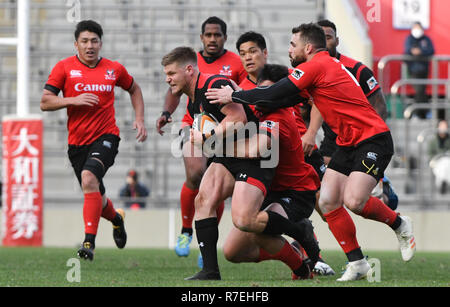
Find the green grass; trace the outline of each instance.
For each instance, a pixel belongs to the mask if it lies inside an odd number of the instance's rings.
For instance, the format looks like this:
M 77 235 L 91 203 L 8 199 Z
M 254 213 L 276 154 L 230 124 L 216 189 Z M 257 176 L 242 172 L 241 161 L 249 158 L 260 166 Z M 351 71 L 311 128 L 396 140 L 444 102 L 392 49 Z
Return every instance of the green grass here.
M 67 266 L 67 261 L 75 255 L 76 249 L 62 248 L 12 248 L 0 247 L 0 287 L 11 286 L 86 287 L 97 286 L 108 287 L 112 286 L 163 287 L 256 287 L 293 287 L 304 286 L 333 287 L 340 286 L 425 287 L 450 287 L 450 253 L 432 253 L 418 252 L 410 263 L 404 263 L 398 252 L 367 252 L 368 258 L 379 258 L 381 265 L 381 282 L 371 283 L 365 280 L 355 282 L 343 283 L 336 282 L 337 276 L 321 277 L 306 281 L 292 281 L 290 271 L 286 265 L 276 261 L 268 261 L 257 264 L 233 264 L 226 261 L 219 252 L 219 261 L 223 281 L 208 282 L 186 281 L 182 279 L 199 271 L 196 265 L 198 250 L 194 250 L 188 258 L 178 258 L 172 250 L 162 249 L 126 249 L 122 250 L 97 248 L 94 262 L 81 261 L 81 282 L 68 282 L 66 276 L 71 267 Z M 323 256 L 339 276 L 346 261 L 345 255 L 340 251 L 324 251 Z

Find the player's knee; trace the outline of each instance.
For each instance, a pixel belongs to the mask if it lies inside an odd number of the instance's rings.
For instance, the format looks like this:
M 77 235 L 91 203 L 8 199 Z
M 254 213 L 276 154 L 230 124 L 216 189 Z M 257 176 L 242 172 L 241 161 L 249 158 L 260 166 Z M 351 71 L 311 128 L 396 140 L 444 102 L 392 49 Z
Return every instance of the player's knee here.
M 347 208 L 353 212 L 357 214 L 361 213 L 365 204 L 366 200 L 361 198 L 354 195 L 345 195 L 344 199 L 344 203 Z
M 223 248 L 223 250 L 224 256 L 226 260 L 233 263 L 237 263 L 239 262 L 237 257 L 236 256 L 235 249 L 232 247 L 230 247 L 226 245 Z
M 84 191 L 90 191 L 97 190 L 99 187 L 99 182 L 97 178 L 91 171 L 87 170 L 83 170 L 81 176 L 82 180 L 81 184 L 83 192 Z
M 339 205 L 335 201 L 323 194 L 321 194 L 319 199 L 318 202 L 318 206 L 322 213 L 327 213 L 332 211 L 336 209 Z
M 238 213 L 232 215 L 232 221 L 235 227 L 242 231 L 246 232 L 250 232 L 254 229 L 253 228 L 254 219 L 248 215 L 244 213 Z

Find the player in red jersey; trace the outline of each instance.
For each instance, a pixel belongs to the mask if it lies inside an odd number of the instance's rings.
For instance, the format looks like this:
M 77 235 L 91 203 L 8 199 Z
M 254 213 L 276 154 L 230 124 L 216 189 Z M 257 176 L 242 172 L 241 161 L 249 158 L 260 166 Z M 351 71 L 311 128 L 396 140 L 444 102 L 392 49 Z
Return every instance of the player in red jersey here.
M 280 158 L 269 190 L 262 204 L 261 210 L 258 205 L 254 211 L 265 210 L 268 215 L 277 213 L 307 229 L 304 241 L 308 244 L 315 241 L 311 223 L 308 219 L 315 207 L 315 194 L 320 185 L 319 177 L 312 166 L 305 162 L 302 144 L 295 117 L 291 109 L 263 110 L 257 109 L 260 131 L 249 142 L 250 152 L 256 151 L 252 147 L 263 141 L 269 134 L 272 138 L 276 138 L 279 145 Z M 304 278 L 313 277 L 307 273 L 295 273 L 305 259 L 299 262 L 298 256 L 293 257 L 289 244 L 283 237 L 278 236 L 274 238 L 262 233 L 252 233 L 233 227 L 224 246 L 224 253 L 227 260 L 237 263 L 244 262 L 257 262 L 274 259 L 285 262 L 292 270 L 296 279 L 299 274 Z M 280 79 L 289 75 L 288 68 L 284 66 L 268 64 L 259 69 L 258 86 L 269 86 Z M 260 243 L 267 243 L 268 239 L 273 242 L 269 246 L 271 250 L 262 247 Z M 244 51 L 250 42 L 241 44 L 240 51 Z M 316 249 L 315 258 L 313 262 L 318 261 L 318 254 Z M 311 267 L 306 266 L 302 269 L 313 269 L 313 264 Z M 244 34 L 243 39 L 252 37 Z M 314 249 L 316 243 L 308 248 Z
M 236 47 L 239 53 L 243 65 L 248 74 L 246 79 L 239 84 L 239 89 L 248 90 L 256 88 L 259 73 L 263 70 L 264 66 L 267 62 L 268 53 L 265 39 L 261 34 L 251 31 L 243 34 L 239 37 L 236 43 Z M 313 166 L 318 175 L 321 180 L 325 171 L 324 163 L 316 145 L 315 149 L 311 155 L 305 155 L 305 161 Z M 299 104 L 288 109 L 293 113 L 296 120 L 298 131 L 302 140 L 307 129 L 300 113 L 300 109 Z M 324 275 L 334 275 L 333 269 L 320 257 L 313 271 L 315 274 Z M 254 110 L 254 105 L 249 106 Z
M 217 17 L 213 16 L 204 21 L 202 25 L 200 38 L 203 45 L 203 50 L 197 52 L 197 64 L 200 72 L 207 74 L 218 74 L 223 75 L 233 80 L 238 83 L 245 78 L 246 73 L 242 66 L 239 56 L 223 48 L 227 39 L 227 26 L 225 22 Z M 178 237 L 175 252 L 180 256 L 188 256 L 190 251 L 189 246 L 192 239 L 193 230 L 192 225 L 195 212 L 194 202 L 202 176 L 206 168 L 206 159 L 203 157 L 190 157 L 186 156 L 186 152 L 192 152 L 193 149 L 190 143 L 183 142 L 183 161 L 185 166 L 186 180 L 181 190 L 180 197 L 182 224 L 181 234 Z M 157 119 L 156 125 L 158 133 L 163 134 L 162 128 L 169 122 L 171 122 L 171 114 L 174 113 L 180 102 L 180 97 L 173 94 L 169 89 L 165 101 L 161 117 Z M 192 126 L 193 118 L 187 109 L 182 121 L 182 128 L 188 128 Z M 219 221 L 222 214 L 224 207 L 223 203 L 218 209 L 218 213 Z M 198 259 L 199 266 L 201 266 L 201 258 Z
M 137 130 L 136 139 L 140 142 L 146 141 L 147 133 L 144 123 L 144 104 L 141 90 L 138 84 L 121 64 L 98 56 L 102 46 L 102 38 L 103 32 L 101 26 L 93 20 L 78 22 L 75 32 L 75 46 L 77 50 L 77 55 L 65 59 L 57 63 L 52 70 L 44 89 L 40 104 L 42 111 L 55 111 L 66 107 L 68 118 L 68 155 L 84 194 L 83 216 L 85 228 L 85 239 L 78 253 L 79 257 L 86 259 L 93 260 L 96 237 L 100 216 L 112 222 L 113 226 L 113 236 L 116 244 L 120 249 L 125 246 L 127 237 L 124 225 L 124 213 L 122 209 L 115 210 L 110 199 L 106 197 L 104 184 L 102 180 L 108 169 L 113 165 L 120 139 L 119 130 L 115 121 L 114 96 L 114 87 L 119 86 L 129 92 L 135 113 L 135 120 L 132 127 Z M 57 96 L 61 90 L 64 97 Z
M 341 54 L 337 50 L 339 43 L 339 37 L 337 37 L 337 32 L 336 25 L 332 22 L 328 20 L 321 20 L 316 23 L 321 26 L 325 33 L 327 41 L 327 48 L 331 56 L 337 58 L 355 77 L 368 100 L 383 120 L 387 120 L 387 109 L 385 99 L 382 91 L 371 69 L 362 63 L 358 61 Z M 396 210 L 398 203 L 398 198 L 388 178 L 385 175 L 372 193 L 383 200 L 391 209 Z M 320 149 L 326 163 L 328 163 L 333 153 L 337 150 L 336 139 L 336 134 L 330 129 L 328 125 L 324 122 L 322 126 L 324 133 L 324 138 L 321 144 Z M 315 134 L 310 137 L 315 140 Z
M 312 95 L 315 105 L 324 119 L 337 135 L 338 150 L 333 156 L 323 178 L 319 205 L 333 234 L 348 257 L 349 263 L 345 272 L 339 281 L 357 280 L 365 276 L 370 268 L 357 242 L 355 226 L 350 216 L 342 204 L 355 213 L 363 217 L 387 224 L 394 230 L 399 241 L 403 260 L 408 261 L 414 256 L 415 246 L 411 218 L 398 215 L 377 198 L 370 197 L 370 193 L 382 176 L 393 154 L 393 144 L 389 129 L 367 100 L 354 76 L 336 59 L 331 57 L 326 50 L 326 40 L 324 31 L 320 26 L 311 23 L 302 25 L 293 29 L 289 54 L 294 71 L 290 76 L 265 89 L 258 88 L 250 91 L 234 92 L 231 88 L 213 89 L 209 90 L 207 96 L 214 103 L 225 104 L 231 102 L 249 103 L 275 107 L 290 106 L 275 100 L 285 97 L 294 96 L 305 88 Z

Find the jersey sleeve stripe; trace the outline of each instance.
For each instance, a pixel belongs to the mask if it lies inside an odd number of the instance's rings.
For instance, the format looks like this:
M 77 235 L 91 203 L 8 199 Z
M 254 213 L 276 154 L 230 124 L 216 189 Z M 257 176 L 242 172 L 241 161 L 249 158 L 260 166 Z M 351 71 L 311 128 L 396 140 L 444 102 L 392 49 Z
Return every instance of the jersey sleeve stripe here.
M 46 85 L 45 83 L 44 89 L 45 89 L 52 92 L 56 95 L 58 95 L 61 90 L 58 88 L 54 86 L 47 83 Z

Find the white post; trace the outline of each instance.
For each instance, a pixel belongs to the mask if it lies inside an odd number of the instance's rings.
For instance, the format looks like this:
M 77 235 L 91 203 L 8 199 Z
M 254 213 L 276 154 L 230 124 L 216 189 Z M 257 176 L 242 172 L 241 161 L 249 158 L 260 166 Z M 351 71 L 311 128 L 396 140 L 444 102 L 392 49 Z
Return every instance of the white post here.
M 18 28 L 17 37 L 17 115 L 20 117 L 26 117 L 29 113 L 29 59 L 30 51 L 29 44 L 30 46 L 29 37 L 29 18 L 30 14 L 29 5 L 29 0 L 18 0 L 17 15 L 17 30 Z

